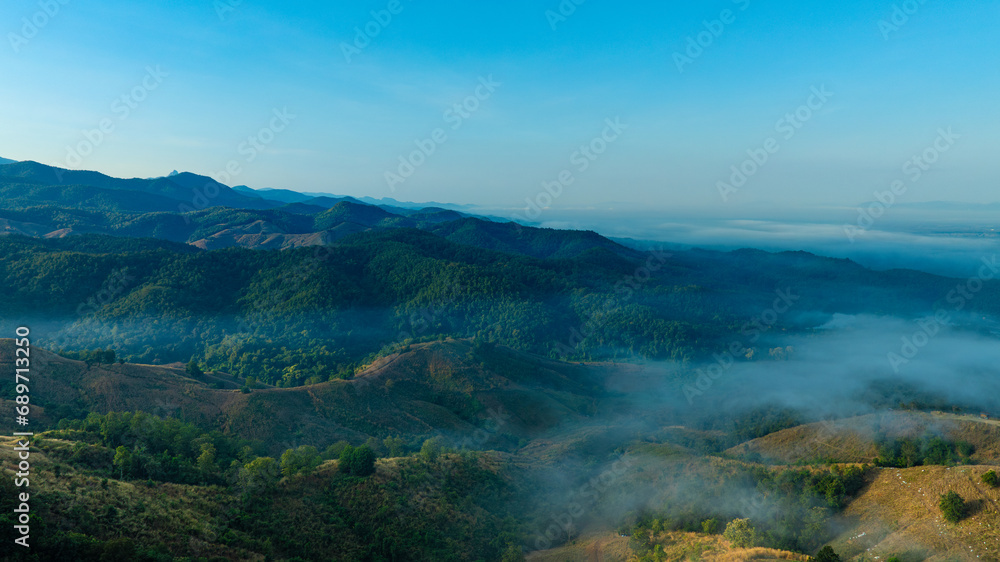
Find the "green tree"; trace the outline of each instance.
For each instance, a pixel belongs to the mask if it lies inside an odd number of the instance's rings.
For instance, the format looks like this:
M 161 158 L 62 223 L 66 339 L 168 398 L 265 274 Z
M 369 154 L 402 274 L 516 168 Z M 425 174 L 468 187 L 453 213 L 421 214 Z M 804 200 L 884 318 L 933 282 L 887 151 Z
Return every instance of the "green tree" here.
M 389 457 L 401 457 L 405 455 L 406 442 L 402 438 L 398 437 L 386 437 L 383 442 L 386 452 Z
M 510 543 L 502 555 L 501 562 L 524 562 L 525 556 L 521 547 Z
M 355 476 L 367 476 L 375 472 L 374 468 L 376 457 L 375 453 L 366 444 L 359 447 L 348 446 L 344 449 L 339 458 L 339 467 L 347 474 Z
M 443 451 L 443 440 L 439 437 L 435 437 L 430 439 L 425 440 L 420 451 L 420 455 L 428 462 L 434 462 L 440 455 Z
M 281 458 L 281 473 L 285 476 L 293 476 L 300 473 L 308 474 L 321 464 L 322 460 L 316 448 L 312 446 L 303 445 L 295 449 L 289 449 L 284 452 Z
M 840 562 L 841 560 L 840 556 L 828 545 L 822 548 L 812 560 L 815 562 Z
M 328 446 L 322 455 L 323 459 L 329 460 L 338 459 L 343 451 L 350 446 L 350 443 L 342 440 Z
M 723 534 L 724 538 L 731 542 L 734 547 L 741 548 L 748 548 L 756 545 L 756 532 L 749 519 L 744 518 L 742 519 L 733 519 L 727 526 Z
M 277 462 L 272 457 L 259 457 L 247 463 L 243 467 L 240 471 L 238 480 L 245 493 L 251 493 L 255 491 L 271 489 L 276 484 L 279 471 Z
M 199 470 L 210 475 L 216 471 L 216 466 L 215 461 L 217 452 L 213 444 L 209 443 L 205 443 L 201 445 L 201 452 L 196 462 Z
M 997 487 L 1000 483 L 997 474 L 994 470 L 990 470 L 982 475 L 982 482 L 987 485 L 993 487 Z
M 113 459 L 113 466 L 119 471 L 120 479 L 124 479 L 126 472 L 128 472 L 131 476 L 132 455 L 131 451 L 127 448 L 123 446 L 118 446 Z
M 965 516 L 966 506 L 964 499 L 959 494 L 954 491 L 949 491 L 947 494 L 941 495 L 939 505 L 943 516 L 948 522 L 957 523 Z
M 197 378 L 201 378 L 204 374 L 202 370 L 196 360 L 192 358 L 186 366 L 186 370 L 187 374 L 193 377 Z
M 717 534 L 720 529 L 719 521 L 714 518 L 710 519 L 706 519 L 700 523 L 704 533 L 709 534 Z

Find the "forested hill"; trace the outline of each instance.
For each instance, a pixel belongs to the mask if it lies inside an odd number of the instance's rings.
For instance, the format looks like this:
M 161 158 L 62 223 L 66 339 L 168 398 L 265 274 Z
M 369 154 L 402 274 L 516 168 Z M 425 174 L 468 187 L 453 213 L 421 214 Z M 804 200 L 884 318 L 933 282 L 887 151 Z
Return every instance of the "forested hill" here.
M 915 317 L 929 312 L 955 287 L 956 281 L 911 271 L 874 272 L 851 262 L 800 253 L 730 252 L 638 252 L 591 232 L 540 229 L 488 220 L 438 208 L 416 209 L 371 205 L 349 198 L 295 196 L 293 192 L 248 193 L 190 174 L 130 181 L 24 162 L 0 165 L 0 230 L 0 288 L 9 299 L 0 313 L 1 329 L 26 320 L 43 323 L 43 344 L 81 358 L 97 349 L 111 349 L 131 362 L 160 363 L 195 360 L 203 366 L 284 386 L 351 377 L 357 368 L 408 343 L 446 337 L 472 338 L 559 359 L 699 359 L 728 347 L 734 336 L 754 335 L 747 347 L 767 345 L 767 332 L 810 329 L 837 313 Z M 996 281 L 988 281 L 971 306 L 986 313 L 1000 310 Z
M 0 288 L 8 298 L 1 313 L 4 330 L 17 322 L 38 321 L 46 346 L 71 353 L 110 348 L 129 361 L 152 363 L 198 360 L 207 368 L 260 377 L 263 382 L 288 386 L 351 376 L 355 368 L 406 343 L 448 336 L 479 339 L 546 356 L 568 359 L 640 358 L 697 359 L 723 348 L 777 302 L 789 311 L 764 326 L 758 346 L 766 345 L 768 331 L 807 329 L 836 313 L 893 314 L 911 318 L 926 313 L 954 287 L 956 281 L 914 272 L 875 272 L 848 261 L 822 258 L 802 253 L 771 254 L 754 251 L 723 253 L 698 251 L 642 254 L 596 246 L 569 258 L 542 258 L 472 246 L 417 229 L 397 228 L 353 234 L 327 246 L 268 252 L 238 248 L 210 251 L 168 241 L 89 235 L 50 239 L 9 236 L 0 238 Z M 523 244 L 522 253 L 551 253 L 552 232 L 510 227 L 493 238 Z M 996 282 L 989 282 L 972 306 L 984 311 L 997 311 Z M 567 233 L 567 238 L 594 239 L 588 233 Z M 463 240 L 461 228 L 446 234 Z

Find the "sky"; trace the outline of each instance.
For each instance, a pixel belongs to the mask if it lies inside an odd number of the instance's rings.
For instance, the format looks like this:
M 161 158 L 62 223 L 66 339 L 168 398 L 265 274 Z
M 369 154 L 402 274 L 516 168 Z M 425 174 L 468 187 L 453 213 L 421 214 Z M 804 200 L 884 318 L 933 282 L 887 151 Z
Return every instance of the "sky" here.
M 274 2 L 259 0 L 144 1 L 8 0 L 0 20 L 6 44 L 0 46 L 0 156 L 125 177 L 158 177 L 176 169 L 211 176 L 227 184 L 478 205 L 531 214 L 533 205 L 560 210 L 621 205 L 646 209 L 693 209 L 733 216 L 745 209 L 852 207 L 896 186 L 896 202 L 948 201 L 997 202 L 995 164 L 1000 142 L 1000 110 L 997 106 L 1000 2 L 963 0 L 788 1 L 718 0 L 698 3 L 582 0 L 475 3 L 386 0 L 349 2 Z

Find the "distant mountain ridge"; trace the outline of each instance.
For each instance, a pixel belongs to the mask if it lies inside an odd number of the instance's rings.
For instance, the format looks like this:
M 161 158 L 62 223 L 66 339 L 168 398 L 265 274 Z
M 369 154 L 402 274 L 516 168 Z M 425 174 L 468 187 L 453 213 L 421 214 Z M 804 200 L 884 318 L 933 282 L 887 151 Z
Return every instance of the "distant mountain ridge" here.
M 254 190 L 242 185 L 232 188 L 202 175 L 173 171 L 168 177 L 119 179 L 94 171 L 68 170 L 28 161 L 0 165 L 0 233 L 45 238 L 59 238 L 84 234 L 100 234 L 133 238 L 153 238 L 187 244 L 206 250 L 240 247 L 259 249 L 286 249 L 328 244 L 357 233 L 395 229 L 420 229 L 460 244 L 539 258 L 572 258 L 595 250 L 623 257 L 634 257 L 638 253 L 595 233 L 534 228 L 477 217 L 443 205 L 417 208 L 391 199 L 396 205 L 377 205 L 361 199 L 274 189 Z
M 193 209 L 199 206 L 199 199 L 205 199 L 205 204 L 224 205 L 245 208 L 272 208 L 280 205 L 276 203 L 266 203 L 238 194 L 230 188 L 209 178 L 189 173 L 182 173 L 165 178 L 142 179 L 138 178 L 126 179 L 114 178 L 98 172 L 70 170 L 49 166 L 32 161 L 27 161 L 10 164 L 0 165 L 0 180 L 4 183 L 16 182 L 52 186 L 86 186 L 115 191 L 131 191 L 168 197 L 178 203 L 172 205 L 173 209 L 179 209 L 184 204 Z

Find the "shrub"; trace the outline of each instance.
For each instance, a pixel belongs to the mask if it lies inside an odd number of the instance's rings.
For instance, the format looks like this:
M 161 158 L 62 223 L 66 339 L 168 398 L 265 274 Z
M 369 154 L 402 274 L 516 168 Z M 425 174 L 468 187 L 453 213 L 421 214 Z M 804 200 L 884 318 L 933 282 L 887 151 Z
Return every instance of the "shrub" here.
M 196 360 L 192 358 L 186 366 L 186 370 L 187 374 L 195 378 L 199 378 L 203 377 L 204 373 Z
M 330 445 L 323 453 L 321 458 L 328 460 L 338 459 L 345 449 L 351 446 L 349 442 L 342 440 Z
M 420 451 L 420 455 L 428 462 L 434 462 L 443 451 L 444 447 L 443 446 L 442 439 L 438 437 L 435 437 L 430 439 L 425 440 Z
M 941 496 L 939 504 L 943 516 L 948 522 L 957 523 L 965 516 L 966 506 L 964 500 L 960 495 L 953 491 L 949 491 L 948 493 Z
M 724 538 L 731 542 L 734 547 L 741 548 L 746 548 L 755 546 L 756 542 L 756 532 L 749 519 L 733 519 L 727 526 L 723 534 Z
M 349 446 L 344 449 L 339 458 L 339 467 L 347 474 L 355 476 L 367 476 L 375 472 L 374 468 L 376 455 L 366 444 L 360 447 Z
M 841 560 L 840 556 L 829 546 L 824 546 L 817 554 L 812 560 L 815 562 L 840 562 Z
M 281 473 L 285 476 L 293 476 L 300 473 L 308 475 L 317 467 L 321 464 L 322 460 L 316 448 L 312 446 L 304 445 L 294 449 L 289 449 L 285 451 L 281 457 Z
M 997 474 L 994 470 L 990 470 L 982 475 L 982 482 L 987 485 L 993 487 L 997 487 L 1000 483 Z

